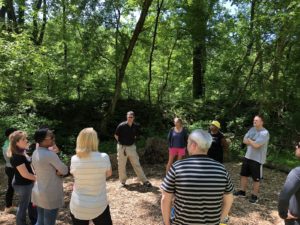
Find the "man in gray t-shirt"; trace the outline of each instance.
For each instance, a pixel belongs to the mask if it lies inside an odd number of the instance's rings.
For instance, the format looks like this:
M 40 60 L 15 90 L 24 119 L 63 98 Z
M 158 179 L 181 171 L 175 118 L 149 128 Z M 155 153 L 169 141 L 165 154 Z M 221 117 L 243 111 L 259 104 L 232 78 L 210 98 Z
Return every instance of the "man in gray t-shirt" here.
M 264 121 L 262 117 L 258 115 L 254 117 L 253 126 L 246 134 L 243 139 L 243 143 L 247 145 L 247 151 L 245 157 L 244 157 L 240 175 L 241 175 L 241 190 L 235 192 L 236 197 L 237 196 L 245 197 L 248 184 L 248 177 L 251 176 L 253 180 L 253 191 L 251 197 L 249 201 L 252 203 L 256 203 L 258 201 L 258 197 L 260 182 L 262 178 L 262 167 L 266 160 L 267 149 L 269 140 L 269 133 L 263 126 Z

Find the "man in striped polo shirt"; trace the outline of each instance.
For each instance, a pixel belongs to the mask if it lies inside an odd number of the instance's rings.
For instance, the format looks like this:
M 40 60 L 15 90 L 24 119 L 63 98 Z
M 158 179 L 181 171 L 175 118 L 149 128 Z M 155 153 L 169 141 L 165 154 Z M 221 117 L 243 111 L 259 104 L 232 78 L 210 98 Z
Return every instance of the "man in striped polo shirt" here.
M 228 173 L 222 164 L 208 157 L 207 152 L 212 142 L 212 137 L 208 132 L 199 129 L 194 131 L 189 135 L 187 148 L 190 156 L 189 158 L 175 162 L 167 174 L 161 186 L 162 192 L 161 208 L 164 222 L 165 225 L 187 225 L 191 224 L 206 225 L 216 225 L 227 220 L 227 216 L 230 210 L 233 200 L 233 185 Z M 175 195 L 174 207 L 175 211 L 175 217 L 171 224 L 170 218 L 172 201 Z

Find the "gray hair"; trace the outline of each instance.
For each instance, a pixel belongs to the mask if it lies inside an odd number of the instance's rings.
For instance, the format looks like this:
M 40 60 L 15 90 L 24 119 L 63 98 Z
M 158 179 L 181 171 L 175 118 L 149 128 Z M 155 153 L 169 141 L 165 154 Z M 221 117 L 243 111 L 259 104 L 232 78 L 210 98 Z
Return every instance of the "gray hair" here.
M 127 114 L 128 117 L 130 115 L 134 117 L 135 115 L 136 114 L 132 111 L 128 111 Z
M 212 137 L 208 132 L 201 129 L 197 129 L 193 131 L 192 132 L 189 136 L 189 139 L 197 144 L 198 148 L 202 151 L 207 152 L 210 147 L 212 143 Z

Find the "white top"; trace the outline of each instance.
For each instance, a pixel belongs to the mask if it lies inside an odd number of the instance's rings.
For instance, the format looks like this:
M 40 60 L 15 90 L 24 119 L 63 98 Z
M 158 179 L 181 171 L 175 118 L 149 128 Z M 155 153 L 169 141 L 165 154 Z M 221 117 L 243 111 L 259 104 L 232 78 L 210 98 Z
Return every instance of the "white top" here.
M 106 172 L 111 169 L 111 165 L 109 157 L 106 153 L 95 152 L 91 152 L 89 156 L 84 158 L 80 158 L 76 155 L 72 156 L 71 160 L 71 164 L 70 171 L 74 178 L 74 185 L 70 203 L 70 210 L 74 217 L 81 220 L 90 220 L 95 218 L 102 214 L 106 208 L 108 204 L 106 189 Z

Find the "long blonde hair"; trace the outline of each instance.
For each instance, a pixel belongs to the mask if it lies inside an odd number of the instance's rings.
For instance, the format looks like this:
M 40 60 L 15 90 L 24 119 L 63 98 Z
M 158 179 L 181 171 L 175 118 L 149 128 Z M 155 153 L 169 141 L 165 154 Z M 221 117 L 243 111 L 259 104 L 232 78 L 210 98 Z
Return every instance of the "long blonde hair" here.
M 7 155 L 10 159 L 12 156 L 12 154 L 23 154 L 19 151 L 18 151 L 19 149 L 17 145 L 17 141 L 18 142 L 23 138 L 27 138 L 27 136 L 26 132 L 18 130 L 16 131 L 14 131 L 11 135 L 10 133 L 9 140 L 9 145 L 7 153 Z
M 76 154 L 79 158 L 86 157 L 91 153 L 89 152 L 97 152 L 98 150 L 99 140 L 97 134 L 97 132 L 92 128 L 86 128 L 82 130 L 81 130 L 77 138 L 76 145 Z

